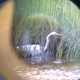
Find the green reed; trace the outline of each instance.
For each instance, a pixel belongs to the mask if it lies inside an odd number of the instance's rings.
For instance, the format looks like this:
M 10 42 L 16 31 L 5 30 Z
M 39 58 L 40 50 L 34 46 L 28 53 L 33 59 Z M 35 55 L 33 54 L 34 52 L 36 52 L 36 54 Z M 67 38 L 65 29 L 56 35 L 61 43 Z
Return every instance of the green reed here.
M 37 35 L 36 36 L 38 40 L 39 40 L 38 36 L 41 35 L 44 36 L 45 33 L 45 37 L 47 35 L 46 31 L 49 31 L 47 30 L 50 29 L 50 31 L 54 31 L 53 30 L 57 31 L 57 28 L 60 27 L 62 28 L 62 39 L 60 44 L 57 49 L 57 54 L 56 52 L 57 59 L 62 59 L 63 45 L 64 41 L 67 41 L 66 46 L 67 44 L 68 50 L 66 51 L 67 53 L 65 57 L 68 61 L 69 58 L 70 60 L 75 59 L 73 60 L 79 59 L 80 55 L 80 38 L 79 34 L 80 36 L 80 30 L 79 32 L 80 26 L 80 12 L 78 8 L 71 2 L 68 0 L 15 0 L 15 5 L 14 18 L 13 22 L 14 20 L 13 26 L 15 29 L 15 43 L 14 43 L 15 45 L 22 44 L 22 39 L 21 39 L 23 35 L 26 30 L 31 30 L 31 36 Z M 47 25 L 46 30 L 43 26 Z M 38 15 L 41 15 L 39 18 Z M 42 32 L 41 32 L 38 31 L 42 30 Z M 40 28 L 43 27 L 43 29 Z M 44 34 L 42 35 L 41 33 L 42 33 Z M 47 24 L 48 21 L 48 25 Z M 47 27 L 50 27 L 48 28 Z

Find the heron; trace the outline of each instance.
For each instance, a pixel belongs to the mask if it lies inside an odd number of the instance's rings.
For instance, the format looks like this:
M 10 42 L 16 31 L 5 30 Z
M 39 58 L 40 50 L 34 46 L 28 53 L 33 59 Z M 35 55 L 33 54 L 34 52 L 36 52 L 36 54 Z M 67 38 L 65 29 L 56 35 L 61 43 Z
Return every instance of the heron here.
M 46 40 L 45 46 L 43 47 L 39 44 L 31 44 L 25 45 L 19 47 L 18 45 L 17 48 L 18 49 L 21 47 L 21 48 L 23 51 L 28 53 L 32 55 L 32 56 L 40 54 L 45 52 L 45 54 L 47 49 L 48 49 L 50 41 L 50 37 L 53 36 L 57 36 L 61 37 L 62 35 L 61 34 L 54 31 L 52 32 L 51 32 L 47 35 Z

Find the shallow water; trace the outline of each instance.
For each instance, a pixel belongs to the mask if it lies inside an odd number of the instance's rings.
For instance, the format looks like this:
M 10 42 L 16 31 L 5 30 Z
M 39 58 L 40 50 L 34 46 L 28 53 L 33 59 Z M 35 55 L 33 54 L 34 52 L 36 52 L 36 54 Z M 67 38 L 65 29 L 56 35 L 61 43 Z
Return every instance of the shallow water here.
M 29 60 L 25 60 L 25 64 L 29 64 L 27 65 L 31 66 L 26 69 L 28 70 L 23 72 L 25 73 L 19 72 L 20 77 L 21 76 L 24 77 L 28 80 L 79 80 L 80 76 L 80 66 L 79 61 L 62 61 L 58 60 L 54 61 L 53 59 L 50 59 L 46 60 L 48 59 L 41 61 L 40 62 Z

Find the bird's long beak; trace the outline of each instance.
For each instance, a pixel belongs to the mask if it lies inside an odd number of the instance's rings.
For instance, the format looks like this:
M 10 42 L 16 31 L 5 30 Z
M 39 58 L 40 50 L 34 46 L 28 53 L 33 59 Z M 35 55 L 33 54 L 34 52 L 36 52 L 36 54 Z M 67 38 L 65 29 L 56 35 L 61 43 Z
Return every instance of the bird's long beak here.
M 59 36 L 63 36 L 62 35 L 58 33 L 57 35 Z

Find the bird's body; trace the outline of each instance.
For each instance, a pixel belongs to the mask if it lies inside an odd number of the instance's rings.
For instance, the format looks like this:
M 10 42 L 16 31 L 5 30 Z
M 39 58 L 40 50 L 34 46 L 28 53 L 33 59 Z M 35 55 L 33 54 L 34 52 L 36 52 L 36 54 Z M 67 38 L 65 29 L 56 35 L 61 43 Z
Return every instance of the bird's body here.
M 37 44 L 32 44 L 34 45 L 25 45 L 20 47 L 26 52 L 28 52 L 32 54 L 32 55 L 36 54 L 35 55 L 42 52 L 42 46 L 41 46 Z M 19 47 L 20 46 L 17 46 L 17 50 Z
M 50 40 L 50 36 L 54 35 L 53 36 L 55 35 L 60 36 L 62 35 L 55 32 L 51 32 L 46 38 L 46 43 L 44 47 L 40 46 L 42 45 L 36 44 L 32 44 L 21 46 L 22 50 L 28 53 L 29 54 L 33 55 L 32 56 L 44 53 L 48 54 L 46 53 L 50 51 L 50 50 L 46 52 L 46 51 L 50 45 L 49 46 Z M 17 50 L 18 49 L 21 47 L 17 46 Z

